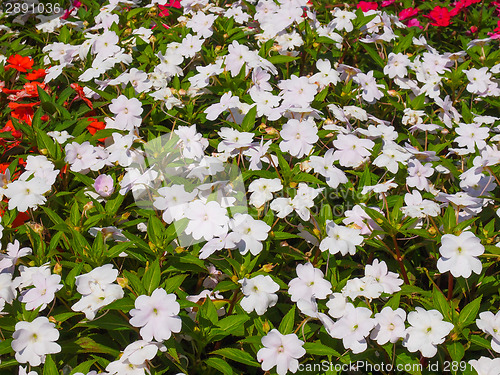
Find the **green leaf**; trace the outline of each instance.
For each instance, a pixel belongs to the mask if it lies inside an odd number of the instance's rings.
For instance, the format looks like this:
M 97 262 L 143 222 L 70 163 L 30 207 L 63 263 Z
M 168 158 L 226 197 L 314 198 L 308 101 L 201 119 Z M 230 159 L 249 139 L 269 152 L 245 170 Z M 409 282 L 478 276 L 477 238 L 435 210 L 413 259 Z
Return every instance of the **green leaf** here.
M 272 63 L 273 64 L 277 64 L 286 63 L 294 61 L 298 59 L 298 57 L 289 56 L 285 55 L 276 55 L 268 58 L 268 61 Z
M 216 354 L 227 358 L 246 365 L 256 367 L 260 367 L 260 365 L 249 353 L 242 350 L 237 349 L 233 348 L 225 348 L 214 351 L 210 354 Z
M 285 316 L 281 322 L 279 326 L 279 332 L 285 335 L 291 333 L 292 333 L 294 325 L 295 319 L 295 314 L 296 306 L 294 303 L 293 306 L 290 310 Z
M 445 320 L 452 321 L 451 312 L 451 308 L 449 303 L 446 299 L 442 292 L 440 291 L 436 288 L 434 288 L 433 291 L 432 296 L 432 300 L 433 304 L 437 309 L 444 316 Z
M 233 315 L 226 317 L 219 321 L 217 324 L 220 328 L 227 331 L 232 332 L 236 329 L 240 329 L 244 324 L 244 323 L 250 319 L 251 318 L 247 315 Z
M 159 263 L 159 259 L 151 263 L 145 272 L 143 278 L 143 285 L 146 290 L 148 294 L 150 294 L 159 287 L 161 279 L 161 269 Z
M 341 354 L 332 348 L 326 345 L 325 345 L 318 341 L 319 342 L 310 343 L 312 342 L 306 342 L 303 346 L 307 353 L 314 355 L 325 356 L 330 356 L 341 357 Z
M 464 346 L 458 342 L 454 342 L 446 346 L 452 360 L 457 362 L 461 361 L 464 356 L 465 352 Z
M 471 335 L 470 340 L 470 342 L 474 344 L 487 349 L 491 349 L 491 346 L 490 341 L 478 335 Z
M 43 375 L 59 375 L 59 373 L 55 363 L 51 355 L 47 355 L 45 358 L 45 362 L 43 368 Z
M 207 359 L 206 358 L 205 362 L 208 366 L 213 368 L 219 371 L 225 375 L 232 375 L 233 371 L 230 365 L 223 360 L 219 358 L 215 357 L 211 357 Z
M 363 48 L 367 51 L 370 56 L 380 67 L 384 68 L 386 64 L 384 62 L 380 56 L 377 51 L 370 46 L 366 44 L 362 43 L 360 43 Z
M 210 298 L 206 298 L 204 302 L 200 308 L 199 309 L 197 317 L 203 318 L 209 320 L 212 324 L 216 324 L 218 320 L 218 316 L 217 311 L 214 304 Z
M 459 320 L 458 325 L 462 328 L 466 327 L 474 322 L 479 311 L 482 297 L 480 296 L 473 301 L 466 305 L 462 310 L 459 315 Z
M 412 358 L 407 354 L 403 352 L 404 353 L 398 353 L 396 356 L 396 366 L 399 365 L 403 368 L 405 369 L 405 373 L 413 375 L 420 375 L 423 373 L 418 369 L 421 368 L 419 360 Z
M 242 122 L 241 127 L 243 131 L 248 132 L 253 130 L 255 126 L 256 117 L 257 111 L 257 107 L 254 105 L 248 112 L 245 116 Z

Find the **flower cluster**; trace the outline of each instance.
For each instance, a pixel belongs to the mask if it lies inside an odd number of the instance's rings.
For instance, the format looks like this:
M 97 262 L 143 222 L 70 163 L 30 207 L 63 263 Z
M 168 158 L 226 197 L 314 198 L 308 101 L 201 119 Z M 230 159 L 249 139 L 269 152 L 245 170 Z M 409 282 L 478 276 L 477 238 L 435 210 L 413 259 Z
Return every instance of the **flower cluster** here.
M 375 365 L 388 360 L 399 365 L 420 365 L 430 358 L 441 363 L 458 363 L 463 373 L 497 374 L 500 349 L 499 258 L 500 107 L 500 2 L 468 0 L 441 2 L 358 1 L 353 4 L 332 4 L 322 0 L 256 0 L 228 2 L 201 0 L 75 0 L 58 14 L 0 12 L 0 333 L 0 367 L 11 373 L 34 375 L 61 373 L 79 375 L 233 374 L 294 373 L 326 356 L 340 363 L 366 360 Z

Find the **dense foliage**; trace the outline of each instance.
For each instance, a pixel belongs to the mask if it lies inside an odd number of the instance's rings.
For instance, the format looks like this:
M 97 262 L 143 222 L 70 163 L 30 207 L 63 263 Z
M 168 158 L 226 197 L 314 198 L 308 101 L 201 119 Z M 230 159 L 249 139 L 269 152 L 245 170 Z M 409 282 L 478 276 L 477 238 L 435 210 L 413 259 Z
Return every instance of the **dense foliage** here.
M 224 374 L 347 373 L 356 369 L 366 374 L 500 374 L 500 247 L 499 237 L 500 106 L 500 2 L 464 0 L 455 2 L 395 1 L 344 3 L 297 0 L 244 0 L 233 2 L 198 0 L 129 0 L 56 2 L 27 0 L 0 4 L 0 374 Z

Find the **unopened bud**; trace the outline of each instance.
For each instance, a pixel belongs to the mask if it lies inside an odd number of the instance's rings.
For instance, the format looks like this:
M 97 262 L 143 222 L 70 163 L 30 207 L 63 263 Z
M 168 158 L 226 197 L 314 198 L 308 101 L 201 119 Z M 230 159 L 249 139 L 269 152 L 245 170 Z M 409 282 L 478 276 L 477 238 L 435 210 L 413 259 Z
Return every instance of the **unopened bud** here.
M 321 232 L 316 228 L 313 229 L 313 233 L 317 238 L 321 238 L 320 237 Z
M 270 329 L 270 326 L 268 322 L 266 320 L 263 324 L 263 327 L 262 327 L 265 333 L 268 333 Z
M 50 317 L 48 318 L 49 322 L 56 324 L 57 324 L 57 320 L 52 316 L 48 316 Z
M 262 266 L 261 270 L 264 272 L 271 272 L 274 267 L 275 266 L 271 263 L 269 263 Z
M 60 263 L 59 262 L 55 264 L 53 269 L 53 273 L 55 274 L 59 274 L 59 276 L 62 272 L 62 267 Z
M 398 97 L 399 95 L 397 91 L 395 90 L 388 90 L 387 92 L 390 96 L 394 97 Z
M 116 280 L 119 286 L 123 288 L 127 288 L 129 284 L 128 281 L 128 279 L 123 277 L 118 277 Z
M 297 183 L 292 181 L 291 183 L 290 181 L 289 187 L 292 188 L 296 188 L 298 184 Z
M 238 283 L 239 278 L 238 277 L 237 275 L 233 275 L 232 277 L 231 275 L 231 279 L 234 283 Z
M 46 155 L 48 154 L 48 150 L 46 149 L 40 149 L 39 151 L 42 155 Z
M 175 252 L 179 254 L 185 252 L 185 248 L 183 247 L 179 247 L 181 246 L 177 247 L 176 246 Z
M 278 135 L 279 133 L 276 128 L 271 127 L 267 127 L 264 129 L 267 134 L 270 135 Z
M 186 90 L 182 89 L 180 89 L 179 91 L 178 89 L 178 94 L 182 96 L 185 96 L 187 94 Z

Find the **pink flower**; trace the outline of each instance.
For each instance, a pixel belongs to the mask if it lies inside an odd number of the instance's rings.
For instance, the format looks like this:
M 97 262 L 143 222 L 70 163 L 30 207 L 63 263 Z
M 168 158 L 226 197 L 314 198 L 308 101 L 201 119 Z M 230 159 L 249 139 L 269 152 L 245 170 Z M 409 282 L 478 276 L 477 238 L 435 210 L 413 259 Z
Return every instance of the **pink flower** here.
M 114 191 L 113 182 L 113 178 L 107 175 L 103 174 L 97 177 L 93 185 L 96 192 L 102 197 L 106 198 L 110 196 L 113 192 Z
M 382 2 L 381 5 L 382 7 L 386 7 L 391 5 L 396 1 L 394 0 L 386 0 Z
M 424 29 L 422 28 L 424 27 L 420 26 L 420 22 L 415 18 L 410 20 L 409 20 L 407 24 L 408 27 L 419 27 L 420 29 Z
M 363 12 L 367 12 L 370 10 L 375 10 L 378 8 L 378 4 L 375 2 L 360 1 L 357 6 L 358 10 L 360 7 Z
M 402 21 L 414 16 L 415 16 L 418 14 L 419 10 L 418 8 L 406 8 L 408 9 L 403 9 L 399 14 L 399 20 Z

